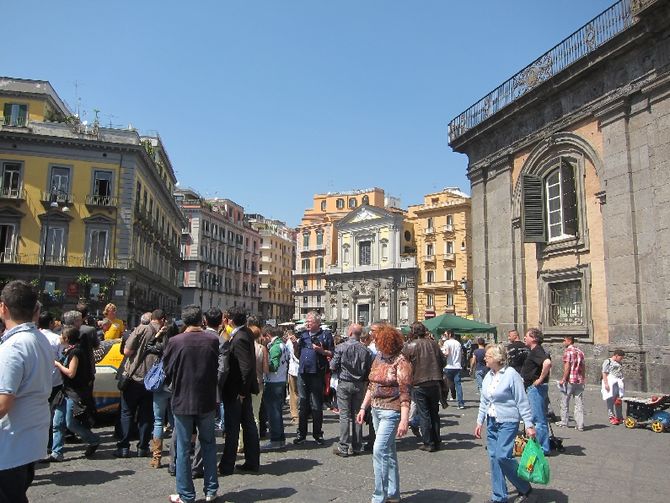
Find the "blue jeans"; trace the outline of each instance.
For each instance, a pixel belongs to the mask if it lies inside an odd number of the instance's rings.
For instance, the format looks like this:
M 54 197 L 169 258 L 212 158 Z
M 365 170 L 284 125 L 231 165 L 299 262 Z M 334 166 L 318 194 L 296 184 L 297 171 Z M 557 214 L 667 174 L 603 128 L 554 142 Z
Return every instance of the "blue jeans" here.
M 475 373 L 475 377 L 479 393 L 481 393 L 482 386 L 483 380 L 486 374 L 489 370 L 487 367 L 486 369 L 476 370 Z
M 463 395 L 461 381 L 461 369 L 445 369 L 444 371 L 447 378 L 450 390 L 453 398 L 454 391 L 455 389 L 456 398 L 459 406 L 464 405 Z
M 184 415 L 174 414 L 176 443 L 177 443 L 176 456 L 176 489 L 182 500 L 187 503 L 194 502 L 196 495 L 191 472 L 191 437 L 195 425 L 197 429 L 202 452 L 204 469 L 204 485 L 206 495 L 214 495 L 217 491 L 219 486 L 217 478 L 217 458 L 214 425 L 215 411 L 204 414 L 196 415 Z
M 74 433 L 84 442 L 90 445 L 96 445 L 100 444 L 100 437 L 74 418 L 73 407 L 74 409 L 74 401 L 68 397 L 66 400 L 66 425 L 69 430 Z
M 488 417 L 486 426 L 487 444 L 487 450 L 490 460 L 492 495 L 491 500 L 495 502 L 508 502 L 507 486 L 505 479 L 509 480 L 521 494 L 526 494 L 530 489 L 530 484 L 517 476 L 518 463 L 513 456 L 514 440 L 518 431 L 519 422 L 511 422 L 497 423 L 494 418 Z
M 52 434 L 52 445 L 51 452 L 60 455 L 63 455 L 64 441 L 64 436 L 66 428 L 66 415 L 67 401 L 64 397 L 60 404 L 53 407 Z
M 390 498 L 396 499 L 400 497 L 399 473 L 395 439 L 400 419 L 400 412 L 392 410 L 381 409 L 372 407 L 372 415 L 376 436 L 373 449 L 373 463 L 375 482 L 375 486 L 372 498 L 372 503 L 381 503 Z
M 285 441 L 285 436 L 282 412 L 285 396 L 286 382 L 266 382 L 263 396 L 266 413 L 269 422 L 270 440 L 274 442 Z
M 171 393 L 162 389 L 153 393 L 153 414 L 154 418 L 153 433 L 153 438 L 159 439 L 163 439 L 163 427 L 167 421 L 168 403 L 171 397 Z
M 527 394 L 531 409 L 537 435 L 537 440 L 546 455 L 550 452 L 549 433 L 546 414 L 548 387 L 546 383 L 539 386 L 531 386 L 527 388 Z

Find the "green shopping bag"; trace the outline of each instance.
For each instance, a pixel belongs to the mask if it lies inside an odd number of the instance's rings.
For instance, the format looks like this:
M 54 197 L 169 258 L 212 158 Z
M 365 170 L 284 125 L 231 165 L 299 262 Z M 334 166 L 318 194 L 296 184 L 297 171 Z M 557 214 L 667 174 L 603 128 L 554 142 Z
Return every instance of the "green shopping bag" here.
M 549 483 L 550 479 L 550 467 L 541 447 L 534 438 L 529 438 L 526 444 L 520 459 L 517 474 L 522 479 L 532 483 L 545 485 Z

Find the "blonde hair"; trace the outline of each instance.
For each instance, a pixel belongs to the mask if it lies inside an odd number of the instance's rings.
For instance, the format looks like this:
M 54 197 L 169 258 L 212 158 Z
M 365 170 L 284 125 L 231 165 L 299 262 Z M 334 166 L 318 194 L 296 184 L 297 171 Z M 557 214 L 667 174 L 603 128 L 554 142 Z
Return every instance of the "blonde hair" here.
M 111 310 L 117 311 L 117 309 L 116 305 L 112 303 L 108 303 L 105 307 L 103 311 L 103 315 L 107 316 L 108 314 Z
M 507 365 L 507 351 L 505 345 L 501 343 L 493 343 L 487 345 L 485 349 L 488 354 L 502 366 Z

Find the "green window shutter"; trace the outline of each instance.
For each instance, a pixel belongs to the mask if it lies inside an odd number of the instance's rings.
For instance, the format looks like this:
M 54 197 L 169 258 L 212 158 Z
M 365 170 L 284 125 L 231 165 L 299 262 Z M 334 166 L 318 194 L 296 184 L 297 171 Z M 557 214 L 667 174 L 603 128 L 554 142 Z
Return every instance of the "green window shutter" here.
M 23 126 L 27 125 L 27 105 L 20 105 L 19 108 L 18 121 L 18 125 Z
M 523 238 L 524 242 L 546 242 L 544 198 L 543 197 L 543 181 L 541 177 L 525 174 L 522 177 L 523 200 L 522 221 Z
M 10 124 L 11 116 L 11 107 L 12 107 L 11 103 L 5 103 L 3 112 L 4 118 L 4 122 L 5 126 Z

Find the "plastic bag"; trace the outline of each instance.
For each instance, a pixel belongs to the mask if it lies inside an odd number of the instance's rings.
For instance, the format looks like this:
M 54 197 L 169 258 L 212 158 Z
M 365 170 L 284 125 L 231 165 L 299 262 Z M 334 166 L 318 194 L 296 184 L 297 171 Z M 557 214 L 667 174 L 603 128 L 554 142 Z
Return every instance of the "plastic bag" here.
M 535 439 L 529 438 L 522 453 L 517 471 L 517 475 L 524 480 L 532 483 L 544 485 L 548 484 L 550 480 L 550 467 L 541 447 Z

